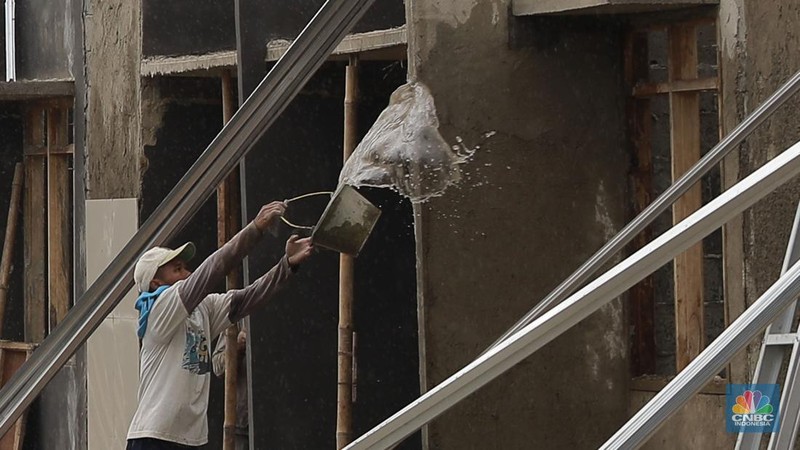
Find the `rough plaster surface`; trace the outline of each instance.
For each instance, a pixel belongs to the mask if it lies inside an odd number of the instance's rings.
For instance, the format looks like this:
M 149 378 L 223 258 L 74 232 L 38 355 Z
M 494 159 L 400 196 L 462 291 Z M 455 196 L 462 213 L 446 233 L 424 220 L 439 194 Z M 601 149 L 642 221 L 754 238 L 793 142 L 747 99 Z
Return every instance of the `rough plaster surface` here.
M 565 32 L 546 37 L 546 44 L 514 50 L 508 48 L 508 2 L 483 0 L 435 1 L 409 1 L 409 42 L 410 74 L 429 85 L 436 101 L 445 138 L 463 137 L 468 145 L 490 130 L 496 132 L 467 167 L 462 186 L 418 208 L 417 233 L 423 345 L 423 378 L 428 389 L 468 363 L 606 241 L 625 222 L 627 160 L 625 152 L 618 36 L 613 28 L 586 32 Z M 429 448 L 498 449 L 530 448 L 532 441 L 540 448 L 597 448 L 625 419 L 628 406 L 627 392 L 628 370 L 623 308 L 617 300 L 433 422 L 429 430 Z M 574 423 L 593 424 L 576 434 Z
M 140 190 L 140 167 L 142 156 L 140 140 L 140 88 L 139 75 L 141 56 L 140 0 L 87 0 L 85 16 L 87 104 L 86 121 L 87 168 L 89 199 L 138 197 Z
M 786 0 L 768 0 L 757 2 L 745 2 L 741 0 L 724 0 L 720 5 L 721 41 L 723 84 L 723 131 L 727 133 L 756 108 L 793 74 L 800 69 L 800 57 L 796 51 L 800 42 L 800 3 Z M 796 180 L 767 197 L 730 224 L 726 230 L 728 241 L 726 245 L 726 275 L 729 285 L 727 298 L 733 304 L 730 316 L 734 318 L 746 307 L 753 303 L 778 278 L 800 191 L 800 186 Z M 800 139 L 800 123 L 797 112 L 800 100 L 795 96 L 747 140 L 738 153 L 727 158 L 724 165 L 726 187 L 746 176 Z M 750 346 L 747 356 L 738 358 L 739 379 L 748 377 L 754 367 L 758 352 L 758 343 Z
M 141 138 L 142 146 L 155 146 L 157 142 L 157 135 L 159 130 L 163 125 L 164 117 L 167 107 L 167 103 L 162 97 L 159 84 L 156 79 L 150 77 L 141 79 L 141 125 L 142 123 Z

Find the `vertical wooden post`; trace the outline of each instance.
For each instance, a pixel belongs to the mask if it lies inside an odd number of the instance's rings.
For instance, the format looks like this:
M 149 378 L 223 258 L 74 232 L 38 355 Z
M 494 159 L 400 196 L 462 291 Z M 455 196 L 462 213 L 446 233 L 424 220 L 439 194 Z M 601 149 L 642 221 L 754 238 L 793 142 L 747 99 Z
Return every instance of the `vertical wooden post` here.
M 24 125 L 24 151 L 25 181 L 23 214 L 24 232 L 24 308 L 25 324 L 24 335 L 26 342 L 38 343 L 44 339 L 47 295 L 45 274 L 46 268 L 46 223 L 45 158 L 39 155 L 33 155 L 32 148 L 41 148 L 44 144 L 43 109 L 36 104 L 26 109 Z
M 342 449 L 352 441 L 353 368 L 353 308 L 354 286 L 354 258 L 341 253 L 340 258 L 339 291 L 338 357 L 337 423 L 336 434 L 336 441 L 337 449 Z M 344 110 L 344 130 L 343 161 L 347 160 L 357 145 L 358 135 L 357 109 L 358 97 L 358 55 L 351 55 L 346 71 Z
M 47 109 L 47 155 L 48 219 L 48 271 L 50 308 L 50 328 L 54 329 L 65 317 L 70 306 L 71 288 L 70 289 L 71 264 L 70 245 L 71 241 L 70 220 L 70 187 L 69 156 L 64 150 L 68 144 L 68 111 L 64 105 L 58 104 Z
M 703 290 L 703 252 L 702 241 L 674 259 L 675 314 L 676 330 L 676 368 L 679 372 L 700 353 L 704 347 Z M 670 92 L 671 141 L 672 149 L 672 172 L 673 180 L 682 175 L 698 161 L 701 155 L 699 92 Z M 698 78 L 698 58 L 696 25 L 683 24 L 669 27 L 669 73 L 670 83 L 680 80 L 689 80 Z M 673 205 L 673 222 L 677 223 L 682 220 L 702 206 L 702 195 L 701 186 L 696 185 Z
M 13 250 L 15 246 L 17 225 L 20 207 L 20 200 L 23 181 L 23 165 L 20 163 L 16 163 L 12 183 L 11 197 L 7 219 L 5 238 L 2 253 L 2 259 L 0 259 L 0 336 L 4 328 L 4 320 L 9 286 L 9 282 L 12 269 Z
M 231 325 L 225 332 L 225 381 L 224 392 L 225 398 L 224 411 L 223 450 L 235 450 L 236 441 L 238 361 L 239 357 L 237 340 L 239 328 L 235 325 Z M 218 231 L 218 243 L 220 247 L 233 237 L 239 228 L 238 221 L 240 215 L 239 182 L 238 170 L 234 170 L 228 178 L 217 189 Z M 230 71 L 225 70 L 222 75 L 221 81 L 223 116 L 223 125 L 227 124 L 233 116 L 235 108 Z M 227 275 L 226 281 L 227 289 L 233 289 L 239 287 L 240 272 L 236 270 Z
M 634 159 L 631 182 L 634 195 L 633 216 L 637 215 L 650 204 L 653 189 L 652 158 L 652 131 L 651 102 L 649 98 L 640 99 L 633 96 L 633 88 L 635 84 L 648 78 L 648 36 L 646 32 L 631 32 L 627 34 L 625 50 L 625 73 L 626 85 L 631 91 L 627 103 L 627 113 L 631 153 Z M 655 321 L 655 293 L 652 275 L 630 289 L 630 315 L 633 328 L 632 339 L 631 369 L 634 376 L 656 373 L 656 355 L 654 325 Z M 640 249 L 652 239 L 652 227 L 647 227 L 632 242 L 633 251 Z

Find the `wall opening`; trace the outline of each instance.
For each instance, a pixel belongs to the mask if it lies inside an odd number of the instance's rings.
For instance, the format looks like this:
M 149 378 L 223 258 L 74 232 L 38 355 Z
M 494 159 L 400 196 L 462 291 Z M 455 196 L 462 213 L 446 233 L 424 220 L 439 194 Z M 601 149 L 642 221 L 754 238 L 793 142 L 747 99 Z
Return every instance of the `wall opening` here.
M 632 164 L 633 213 L 639 213 L 719 141 L 719 75 L 717 59 L 716 18 L 694 20 L 632 26 L 627 35 L 625 53 L 626 81 L 630 94 L 627 107 Z M 631 290 L 631 309 L 632 375 L 673 375 L 686 365 L 725 328 L 722 267 L 722 232 L 717 230 L 695 247 L 691 248 Z M 663 214 L 635 240 L 633 251 L 664 232 L 721 193 L 720 171 L 717 166 L 677 202 L 671 211 Z

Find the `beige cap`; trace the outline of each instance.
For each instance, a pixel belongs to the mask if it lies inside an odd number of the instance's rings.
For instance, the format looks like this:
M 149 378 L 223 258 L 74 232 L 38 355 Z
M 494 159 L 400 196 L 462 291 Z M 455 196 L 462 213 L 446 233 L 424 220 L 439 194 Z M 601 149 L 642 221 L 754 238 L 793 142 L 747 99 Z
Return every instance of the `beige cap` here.
M 149 286 L 159 268 L 176 258 L 179 258 L 184 261 L 188 261 L 192 259 L 196 252 L 196 247 L 191 241 L 173 250 L 168 248 L 160 247 L 154 247 L 142 254 L 135 265 L 134 274 L 135 285 L 140 293 L 149 291 Z

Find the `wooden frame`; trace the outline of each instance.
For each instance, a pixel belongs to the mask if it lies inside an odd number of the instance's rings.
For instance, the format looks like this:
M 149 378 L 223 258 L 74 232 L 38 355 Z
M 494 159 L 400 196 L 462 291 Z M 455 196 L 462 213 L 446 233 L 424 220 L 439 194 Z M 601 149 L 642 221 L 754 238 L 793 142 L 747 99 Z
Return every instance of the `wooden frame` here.
M 626 104 L 629 132 L 629 143 L 634 160 L 631 176 L 632 191 L 634 195 L 633 214 L 637 215 L 651 203 L 653 188 L 651 99 L 645 98 L 629 97 Z M 656 373 L 655 312 L 655 294 L 653 277 L 649 276 L 630 290 L 630 320 L 633 325 L 631 363 L 631 371 L 634 376 Z M 646 33 L 628 33 L 625 44 L 625 80 L 627 85 L 631 86 L 646 78 L 648 73 L 647 60 L 648 37 Z M 632 241 L 632 250 L 636 251 L 648 243 L 653 237 L 652 228 L 648 227 Z
M 15 372 L 21 367 L 23 363 L 29 359 L 35 347 L 33 344 L 29 344 L 6 341 L 0 341 L 0 386 L 4 386 Z M 24 413 L 15 423 L 10 431 L 0 438 L 0 450 L 21 450 L 23 445 L 26 422 L 26 414 Z
M 26 342 L 42 342 L 46 333 L 46 312 L 47 290 L 46 267 L 47 263 L 46 156 L 38 155 L 30 155 L 26 153 L 24 159 L 25 177 L 23 214 L 24 232 L 24 314 L 25 318 L 24 337 Z M 25 113 L 23 146 L 25 150 L 31 147 L 41 147 L 46 145 L 44 130 L 44 107 L 34 104 L 27 107 Z
M 703 250 L 701 242 L 677 257 L 674 262 L 675 317 L 676 339 L 676 370 L 681 372 L 704 348 L 704 297 Z M 700 103 L 699 91 L 676 91 L 670 91 L 670 112 L 672 179 L 677 179 L 692 167 L 701 158 Z M 697 27 L 691 24 L 678 24 L 671 27 L 668 32 L 669 72 L 669 81 L 697 79 L 698 69 Z M 680 198 L 673 206 L 673 224 L 677 224 L 702 206 L 702 193 L 700 185 L 695 185 Z
M 70 100 L 49 99 L 27 104 L 25 110 L 23 147 L 25 171 L 25 195 L 23 212 L 25 228 L 24 238 L 25 280 L 25 341 L 30 342 L 41 342 L 51 328 L 55 327 L 65 316 L 70 306 L 72 293 L 71 221 L 70 217 L 72 180 L 69 168 L 74 146 L 69 141 L 69 116 Z
M 71 221 L 69 215 L 71 203 L 71 179 L 69 170 L 70 154 L 57 153 L 53 150 L 69 146 L 68 131 L 69 127 L 68 116 L 68 108 L 55 106 L 47 109 L 47 149 L 48 227 L 48 265 L 50 329 L 55 328 L 67 314 L 71 301 Z
M 652 177 L 649 162 L 651 158 L 650 98 L 657 95 L 669 95 L 670 139 L 672 180 L 676 179 L 698 162 L 701 156 L 700 92 L 719 90 L 719 76 L 700 78 L 698 74 L 698 26 L 712 24 L 704 19 L 666 24 L 651 24 L 634 27 L 629 31 L 625 48 L 625 80 L 631 89 L 627 110 L 632 154 L 635 161 L 632 173 L 632 190 L 634 194 L 634 214 L 639 212 L 651 201 Z M 676 370 L 680 371 L 703 350 L 705 345 L 703 251 L 702 243 L 698 243 L 674 260 Z M 634 375 L 655 373 L 654 314 L 654 289 L 646 280 L 631 290 L 631 321 L 633 325 L 632 370 Z M 667 31 L 668 81 L 661 83 L 648 83 L 647 52 L 647 33 L 663 30 Z M 679 222 L 702 206 L 702 190 L 698 183 L 673 205 L 673 223 Z M 647 229 L 634 243 L 637 249 L 651 238 Z

